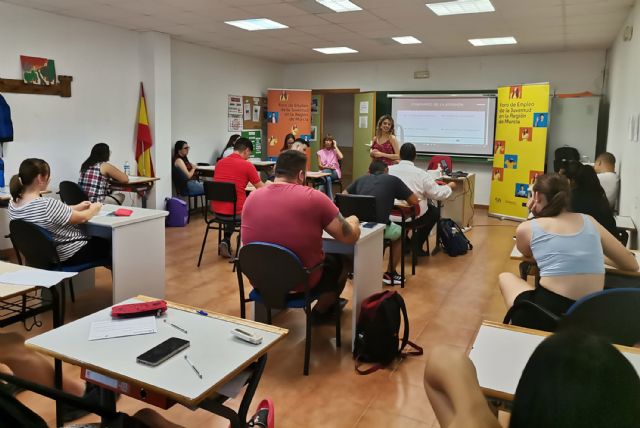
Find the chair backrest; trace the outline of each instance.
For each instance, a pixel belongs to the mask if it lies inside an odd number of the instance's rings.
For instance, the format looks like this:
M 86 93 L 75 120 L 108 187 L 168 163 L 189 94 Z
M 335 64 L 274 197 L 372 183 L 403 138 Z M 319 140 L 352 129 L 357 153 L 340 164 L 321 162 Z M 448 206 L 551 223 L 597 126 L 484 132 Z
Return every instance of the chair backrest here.
M 523 300 L 513 305 L 506 314 L 503 320 L 503 324 L 510 324 L 523 327 L 552 332 L 556 330 L 559 322 L 560 318 L 543 307 L 533 302 L 527 300 Z
M 369 222 L 377 222 L 376 197 L 369 195 L 362 195 L 340 194 L 341 193 L 335 195 L 335 202 L 339 209 L 341 214 L 345 217 L 355 215 L 360 221 Z
M 640 343 L 640 289 L 611 289 L 590 294 L 576 301 L 567 312 L 560 324 L 559 329 L 577 329 L 592 334 L 600 336 L 612 343 L 629 346 Z
M 187 186 L 188 178 L 181 169 L 174 165 L 172 165 L 172 181 L 176 189 L 176 191 L 179 195 L 183 195 L 186 191 Z
M 204 187 L 205 196 L 208 202 L 215 201 L 236 203 L 237 199 L 237 195 L 235 185 L 235 183 L 229 182 L 224 182 L 208 181 L 203 183 Z
M 431 159 L 427 167 L 427 170 L 436 170 L 438 169 L 438 165 L 440 165 L 441 159 L 445 161 L 448 167 L 449 172 L 453 172 L 453 165 L 452 160 L 450 156 L 436 155 L 431 158 Z
M 88 201 L 90 199 L 87 195 L 80 186 L 80 185 L 74 182 L 68 181 L 62 181 L 59 185 L 59 190 L 60 198 L 65 204 L 70 205 L 75 205 L 80 203 L 84 201 Z
M 556 149 L 554 153 L 554 171 L 559 172 L 562 167 L 566 169 L 566 165 L 571 161 L 580 161 L 580 156 L 579 152 L 576 148 L 569 146 L 564 146 Z
M 25 258 L 25 264 L 34 268 L 47 269 L 55 268 L 60 262 L 54 243 L 48 231 L 32 223 L 20 219 L 10 221 L 9 225 L 11 242 L 17 252 L 21 253 Z
M 286 308 L 286 298 L 291 290 L 307 281 L 309 274 L 296 254 L 284 247 L 275 244 L 262 242 L 255 242 L 242 246 L 239 252 L 238 261 L 239 271 L 249 279 L 252 285 L 261 295 L 266 306 L 275 309 L 281 309 Z

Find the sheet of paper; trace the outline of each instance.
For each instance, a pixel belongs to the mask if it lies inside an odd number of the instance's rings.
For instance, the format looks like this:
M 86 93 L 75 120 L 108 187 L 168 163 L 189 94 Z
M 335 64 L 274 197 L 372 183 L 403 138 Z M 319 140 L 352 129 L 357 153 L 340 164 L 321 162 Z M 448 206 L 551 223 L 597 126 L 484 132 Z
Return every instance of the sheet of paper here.
M 359 116 L 359 128 L 362 129 L 366 129 L 368 126 L 368 116 Z
M 252 119 L 253 122 L 260 122 L 260 113 L 261 107 L 259 106 L 253 106 Z
M 367 114 L 369 111 L 369 102 L 367 101 L 361 101 L 359 105 L 359 113 L 362 114 Z
M 157 333 L 156 317 L 152 316 L 147 317 L 143 317 L 123 319 L 113 319 L 109 320 L 92 322 L 89 335 L 89 341 L 120 337 Z
M 77 272 L 60 272 L 44 270 L 32 268 L 24 268 L 12 272 L 8 272 L 0 274 L 0 283 L 27 286 L 32 286 L 51 287 L 57 284 L 63 280 L 77 275 Z

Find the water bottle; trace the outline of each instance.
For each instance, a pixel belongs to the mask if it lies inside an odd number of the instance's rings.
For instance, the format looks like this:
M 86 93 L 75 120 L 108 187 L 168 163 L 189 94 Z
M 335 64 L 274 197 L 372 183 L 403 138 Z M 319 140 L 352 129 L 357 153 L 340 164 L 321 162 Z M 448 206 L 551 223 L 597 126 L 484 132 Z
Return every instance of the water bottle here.
M 4 162 L 2 158 L 0 158 L 0 187 L 5 187 L 4 170 Z
M 124 166 L 124 172 L 128 177 L 130 174 L 130 166 L 128 161 L 125 161 Z

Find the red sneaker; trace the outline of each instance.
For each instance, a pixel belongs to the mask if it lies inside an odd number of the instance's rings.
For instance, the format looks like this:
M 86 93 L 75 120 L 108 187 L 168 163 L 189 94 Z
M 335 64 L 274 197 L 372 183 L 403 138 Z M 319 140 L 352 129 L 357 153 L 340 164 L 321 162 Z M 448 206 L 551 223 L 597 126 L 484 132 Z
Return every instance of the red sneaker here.
M 268 399 L 263 399 L 259 404 L 256 409 L 254 416 L 250 419 L 247 425 L 249 427 L 275 428 L 275 409 L 272 400 Z

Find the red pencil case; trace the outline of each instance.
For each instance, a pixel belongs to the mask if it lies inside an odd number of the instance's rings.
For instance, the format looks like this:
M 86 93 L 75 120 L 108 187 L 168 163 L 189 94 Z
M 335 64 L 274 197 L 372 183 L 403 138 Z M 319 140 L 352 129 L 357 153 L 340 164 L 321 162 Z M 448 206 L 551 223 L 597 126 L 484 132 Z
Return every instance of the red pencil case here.
M 133 212 L 134 211 L 130 209 L 120 208 L 116 210 L 115 210 L 113 214 L 116 216 L 130 216 Z
M 156 300 L 155 301 L 127 304 L 116 305 L 111 308 L 111 316 L 123 318 L 153 315 L 159 316 L 167 310 L 167 305 L 165 300 Z

